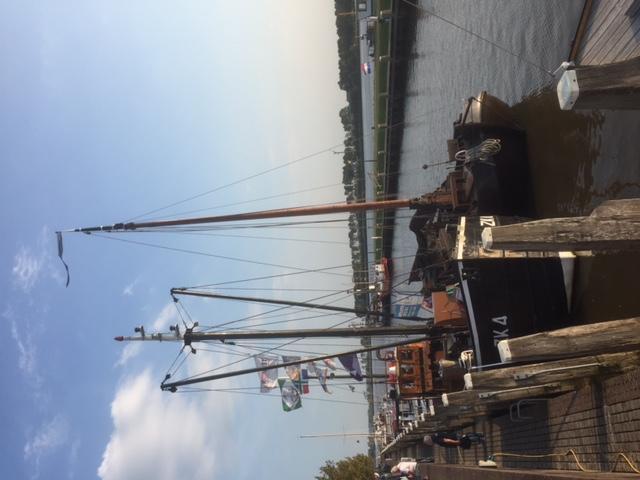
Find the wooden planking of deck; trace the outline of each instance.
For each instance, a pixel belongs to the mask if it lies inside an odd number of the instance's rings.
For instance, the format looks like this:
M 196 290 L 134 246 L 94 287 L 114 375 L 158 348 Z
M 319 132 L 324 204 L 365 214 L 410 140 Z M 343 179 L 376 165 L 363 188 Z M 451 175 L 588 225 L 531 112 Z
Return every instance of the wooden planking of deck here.
M 588 17 L 584 19 L 586 26 L 579 43 L 574 61 L 580 65 L 599 65 L 617 62 L 640 56 L 640 0 L 586 0 L 586 8 L 590 7 Z

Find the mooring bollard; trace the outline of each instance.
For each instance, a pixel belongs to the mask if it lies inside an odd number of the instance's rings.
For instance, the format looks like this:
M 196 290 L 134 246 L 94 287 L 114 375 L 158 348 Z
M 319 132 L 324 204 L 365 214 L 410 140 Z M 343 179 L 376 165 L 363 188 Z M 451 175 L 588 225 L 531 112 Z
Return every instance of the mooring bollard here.
M 611 64 L 580 66 L 566 70 L 560 79 L 557 86 L 557 94 L 561 110 L 584 109 L 640 109 L 640 56 L 628 60 Z

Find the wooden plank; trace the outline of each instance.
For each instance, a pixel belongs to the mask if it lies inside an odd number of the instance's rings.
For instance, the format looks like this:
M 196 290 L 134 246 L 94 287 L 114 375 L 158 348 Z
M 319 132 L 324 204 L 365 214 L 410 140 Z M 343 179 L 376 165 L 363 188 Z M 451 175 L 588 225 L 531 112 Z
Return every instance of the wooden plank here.
M 609 378 L 632 370 L 640 366 L 640 351 L 632 351 L 595 355 L 524 365 L 474 372 L 466 374 L 465 385 L 475 390 L 484 390 L 514 388 L 524 386 L 576 380 L 584 378 L 602 376 Z
M 624 32 L 628 26 L 629 22 L 624 13 L 628 5 L 624 5 L 621 3 L 616 6 L 615 14 L 611 23 L 599 41 L 599 48 L 593 50 L 590 63 L 595 65 L 612 62 L 616 54 L 610 55 L 611 51 L 616 51 L 619 47 L 617 44 L 620 37 Z
M 584 356 L 589 354 L 640 349 L 640 316 L 627 319 L 597 323 L 559 329 L 511 339 L 503 340 L 498 343 L 498 349 L 503 362 L 517 362 L 546 360 Z
M 618 2 L 614 5 L 612 5 L 611 10 L 606 23 L 599 29 L 598 34 L 589 53 L 589 64 L 596 65 L 600 63 L 603 56 L 603 52 L 608 50 L 612 42 L 611 38 L 617 27 L 619 26 L 621 18 L 623 18 L 623 11 L 620 7 Z
M 573 217 L 554 219 L 546 219 L 502 226 L 485 228 L 482 233 L 483 247 L 487 249 L 522 251 L 537 250 L 541 251 L 604 250 L 634 249 L 640 247 L 640 199 L 626 199 L 628 200 L 606 202 L 601 208 L 596 208 L 590 217 Z
M 596 53 L 602 42 L 604 33 L 608 27 L 615 19 L 617 11 L 613 2 L 607 1 L 600 1 L 597 7 L 597 18 L 593 25 L 584 48 L 581 58 L 581 64 L 591 64 L 591 58 Z
M 570 217 L 572 218 L 548 219 L 504 226 L 484 228 L 482 235 L 483 246 L 488 249 L 523 251 L 531 250 L 550 251 L 597 251 L 633 250 L 640 247 L 640 222 L 636 220 L 629 221 L 592 219 L 587 217 Z
M 613 24 L 600 52 L 593 57 L 592 63 L 597 64 L 612 63 L 623 45 L 622 40 L 624 36 L 630 29 L 630 23 L 625 15 L 621 11 Z
M 564 382 L 558 382 L 505 389 L 491 390 L 468 390 L 443 394 L 443 403 L 445 399 L 449 406 L 454 408 L 458 406 L 465 405 L 477 407 L 500 403 L 510 402 L 527 398 L 542 397 L 564 393 L 575 389 L 575 383 L 566 381 Z
M 625 61 L 603 65 L 595 65 L 578 67 L 572 71 L 565 72 L 564 77 L 572 77 L 577 84 L 579 91 L 575 93 L 576 99 L 573 106 L 574 109 L 640 109 L 640 56 Z M 574 88 L 575 83 L 568 86 L 570 92 Z M 561 79 L 560 85 L 565 86 Z
M 630 26 L 628 35 L 629 37 L 627 41 L 624 45 L 621 45 L 620 50 L 614 60 L 615 61 L 619 61 L 626 60 L 633 57 L 632 53 L 634 48 L 640 45 L 640 39 L 637 33 L 640 29 L 640 15 L 637 15 L 634 19 Z

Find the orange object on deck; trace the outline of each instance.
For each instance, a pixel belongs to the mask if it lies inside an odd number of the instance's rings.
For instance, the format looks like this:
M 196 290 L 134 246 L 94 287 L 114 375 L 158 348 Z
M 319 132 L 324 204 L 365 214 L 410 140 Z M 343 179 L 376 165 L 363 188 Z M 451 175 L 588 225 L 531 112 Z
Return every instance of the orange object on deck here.
M 467 322 L 467 314 L 463 304 L 454 298 L 450 297 L 447 293 L 448 292 L 441 291 L 437 292 L 433 292 L 432 297 L 434 317 L 434 324 L 440 326 L 461 327 L 465 327 Z

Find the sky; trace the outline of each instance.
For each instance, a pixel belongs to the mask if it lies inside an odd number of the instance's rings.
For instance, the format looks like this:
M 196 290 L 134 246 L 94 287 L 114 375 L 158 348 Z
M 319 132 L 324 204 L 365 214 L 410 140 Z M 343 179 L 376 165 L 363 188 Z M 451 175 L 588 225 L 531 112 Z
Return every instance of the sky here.
M 295 272 L 287 267 L 316 268 L 350 264 L 346 228 L 241 230 L 222 233 L 272 239 L 141 233 L 115 237 L 183 250 L 175 251 L 80 234 L 64 235 L 64 255 L 72 273 L 69 288 L 57 251 L 54 231 L 127 220 L 318 152 L 315 156 L 144 217 L 170 215 L 202 209 L 222 213 L 342 200 L 341 157 L 333 154 L 344 138 L 337 111 L 345 105 L 345 94 L 338 89 L 337 42 L 333 2 L 107 1 L 44 0 L 0 3 L 0 193 L 2 225 L 0 347 L 5 385 L 0 401 L 0 468 L 6 479 L 284 478 L 312 478 L 324 461 L 366 451 L 366 439 L 300 439 L 298 435 L 366 431 L 366 406 L 360 386 L 354 393 L 337 387 L 329 397 L 316 384 L 300 410 L 283 413 L 277 392 L 264 396 L 224 392 L 170 394 L 158 386 L 180 347 L 174 343 L 128 346 L 112 341 L 115 335 L 128 335 L 141 323 L 149 332 L 181 321 L 167 291 L 172 287 L 208 284 Z M 306 300 L 326 293 L 283 290 L 292 288 L 342 290 L 349 288 L 350 270 L 344 267 L 329 274 L 305 274 L 231 285 L 264 288 L 261 295 Z M 264 312 L 272 308 L 238 302 L 181 300 L 192 319 L 208 326 Z M 188 375 L 235 361 L 230 349 L 192 354 L 181 371 Z M 215 388 L 243 388 L 255 392 L 257 375 L 215 383 Z M 328 317 L 295 323 L 292 315 L 284 327 L 324 327 L 346 319 Z

